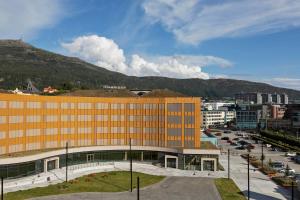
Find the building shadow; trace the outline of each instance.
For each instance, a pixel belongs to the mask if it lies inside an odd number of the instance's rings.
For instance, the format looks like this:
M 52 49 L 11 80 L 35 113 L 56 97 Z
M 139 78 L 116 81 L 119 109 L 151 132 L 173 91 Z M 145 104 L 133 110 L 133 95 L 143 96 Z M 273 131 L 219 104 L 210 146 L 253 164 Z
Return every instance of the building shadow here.
M 252 191 L 250 191 L 250 199 L 257 200 L 283 200 L 281 199 L 267 195 L 259 193 Z M 244 189 L 243 193 L 247 198 L 248 190 L 245 190 Z

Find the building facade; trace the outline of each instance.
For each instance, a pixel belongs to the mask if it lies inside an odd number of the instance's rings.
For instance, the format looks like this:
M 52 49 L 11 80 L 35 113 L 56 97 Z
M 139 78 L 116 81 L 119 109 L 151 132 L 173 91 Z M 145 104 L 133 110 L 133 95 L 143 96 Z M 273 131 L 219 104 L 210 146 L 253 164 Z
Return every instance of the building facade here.
M 288 104 L 289 99 L 287 94 L 280 94 L 274 93 L 276 94 L 262 93 L 239 93 L 235 95 L 235 99 L 237 104 Z
M 208 152 L 201 149 L 200 132 L 200 125 L 201 119 L 200 106 L 201 102 L 200 98 L 186 97 L 153 98 L 139 97 L 100 97 L 36 96 L 29 96 L 6 94 L 0 94 L 0 155 L 4 155 L 4 158 L 0 158 L 0 173 L 5 177 L 13 177 L 26 175 L 27 171 L 20 168 L 25 167 L 31 169 L 32 173 L 36 173 L 59 167 L 64 167 L 64 151 L 59 149 L 65 149 L 67 142 L 71 153 L 72 163 L 85 162 L 91 162 L 95 160 L 106 160 L 113 159 L 126 160 L 130 138 L 133 149 L 140 160 L 148 158 L 168 167 L 168 163 L 173 166 L 184 169 L 190 165 L 189 160 L 196 156 L 201 164 L 201 169 L 215 166 L 210 159 L 204 160 Z M 14 158 L 14 154 L 25 152 L 38 152 L 40 151 L 49 151 L 49 153 L 32 156 L 22 156 L 22 159 Z M 212 151 L 209 156 L 217 159 L 218 151 Z M 18 168 L 17 172 L 13 169 Z
M 235 111 L 221 110 L 204 110 L 203 112 L 202 110 L 203 120 L 203 127 L 206 128 L 214 127 L 218 126 L 222 126 L 226 125 L 227 122 L 230 122 L 234 120 L 236 116 L 236 112 Z
M 257 128 L 259 123 L 266 119 L 270 118 L 270 110 L 269 110 L 267 105 L 240 105 L 236 112 L 236 128 L 241 129 L 255 129 Z

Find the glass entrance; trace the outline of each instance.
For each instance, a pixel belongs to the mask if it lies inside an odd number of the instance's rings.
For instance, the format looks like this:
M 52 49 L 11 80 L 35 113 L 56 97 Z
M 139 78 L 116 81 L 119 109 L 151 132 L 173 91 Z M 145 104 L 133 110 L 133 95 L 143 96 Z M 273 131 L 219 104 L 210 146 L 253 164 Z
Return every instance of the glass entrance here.
M 203 163 L 203 170 L 206 171 L 214 171 L 214 161 L 212 160 L 204 160 Z
M 94 162 L 94 154 L 87 154 L 87 162 L 89 163 L 90 162 Z
M 50 171 L 55 169 L 56 167 L 56 160 L 51 160 L 53 161 L 48 161 L 47 164 L 47 171 Z
M 167 158 L 167 163 L 166 163 L 168 168 L 176 168 L 176 158 Z

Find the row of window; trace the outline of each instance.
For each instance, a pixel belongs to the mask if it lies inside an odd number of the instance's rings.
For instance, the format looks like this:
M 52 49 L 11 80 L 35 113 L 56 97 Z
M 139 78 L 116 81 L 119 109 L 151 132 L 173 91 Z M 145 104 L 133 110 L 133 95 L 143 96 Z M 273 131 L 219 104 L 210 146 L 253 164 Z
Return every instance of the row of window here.
M 0 109 L 7 108 L 7 103 L 9 108 L 18 109 L 25 108 L 25 104 L 26 108 L 33 109 L 38 109 L 42 108 L 42 103 L 40 102 L 32 102 L 12 101 L 0 101 Z M 59 103 L 55 102 L 45 102 L 44 104 L 44 108 L 49 109 L 58 109 L 59 107 L 62 109 L 75 109 L 76 105 L 76 103 L 68 102 Z M 164 104 L 150 104 L 148 103 L 144 104 L 134 103 L 131 103 L 127 104 L 129 109 L 133 109 L 138 110 L 143 108 L 144 109 L 150 109 L 148 110 L 156 109 L 154 110 L 159 109 L 163 110 L 164 108 Z M 109 105 L 110 105 L 110 109 L 125 109 L 126 104 L 118 103 L 95 103 L 95 108 L 98 109 L 109 109 Z M 180 103 L 169 103 L 167 106 L 169 112 L 181 112 L 182 108 L 182 104 Z M 184 111 L 187 112 L 194 112 L 195 110 L 195 104 L 193 103 L 185 103 L 184 106 Z M 79 109 L 92 109 L 93 107 L 93 103 L 77 103 L 78 110 Z
M 143 131 L 144 134 L 157 134 L 159 130 L 161 134 L 165 132 L 163 128 L 158 128 L 148 127 L 144 127 L 143 129 L 139 127 L 131 127 L 128 129 L 128 133 L 140 133 Z M 96 127 L 96 133 L 125 133 L 125 127 L 111 127 L 109 132 L 109 127 Z M 9 138 L 14 138 L 23 137 L 24 135 L 24 131 L 22 130 L 13 130 L 9 131 Z M 168 135 L 171 136 L 181 136 L 182 132 L 182 128 L 168 128 Z M 41 129 L 27 129 L 26 132 L 26 136 L 37 136 L 41 135 Z M 88 134 L 92 133 L 92 128 L 90 127 L 80 127 L 77 129 L 79 134 Z M 45 135 L 56 135 L 60 132 L 58 128 L 46 128 L 45 131 Z M 70 128 L 61 128 L 60 131 L 61 134 L 74 134 L 75 132 L 75 128 L 74 128 L 68 127 Z M 195 132 L 195 128 L 185 128 L 184 131 L 185 136 L 194 136 Z M 5 139 L 6 135 L 4 131 L 0 131 L 0 139 Z
M 164 117 L 162 115 L 161 117 L 157 116 L 149 116 L 133 115 L 129 115 L 128 117 L 128 121 L 141 121 L 142 118 L 144 122 L 145 121 L 164 121 Z M 42 116 L 40 115 L 28 115 L 30 116 L 26 116 L 26 122 L 30 123 L 37 122 L 41 122 Z M 182 122 L 182 117 L 180 116 L 168 116 L 168 123 L 175 124 L 181 124 Z M 20 123 L 24 122 L 23 116 L 8 116 L 9 122 L 10 123 Z M 44 116 L 44 121 L 47 122 L 54 122 L 59 121 L 59 116 L 57 115 L 48 115 Z M 92 121 L 93 119 L 92 120 L 93 115 L 78 115 L 77 117 L 77 121 Z M 61 121 L 75 121 L 76 115 L 61 115 Z M 111 121 L 124 121 L 125 119 L 125 115 L 111 115 Z M 194 116 L 185 116 L 184 119 L 185 124 L 194 124 L 195 120 Z M 95 120 L 98 121 L 108 121 L 108 115 L 95 115 Z M 6 122 L 6 116 L 0 116 L 0 124 L 5 124 Z

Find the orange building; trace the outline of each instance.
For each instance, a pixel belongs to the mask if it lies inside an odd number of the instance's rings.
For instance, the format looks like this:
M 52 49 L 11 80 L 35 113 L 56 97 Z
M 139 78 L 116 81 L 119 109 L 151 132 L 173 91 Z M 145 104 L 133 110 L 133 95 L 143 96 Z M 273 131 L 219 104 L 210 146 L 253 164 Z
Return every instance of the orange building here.
M 17 176 L 9 174 L 9 169 L 12 164 L 22 168 L 22 163 L 34 163 L 30 169 L 36 172 L 45 171 L 55 168 L 64 166 L 64 150 L 67 142 L 70 149 L 70 153 L 76 155 L 85 152 L 90 152 L 79 160 L 89 162 L 98 161 L 102 158 L 100 154 L 104 152 L 112 154 L 117 152 L 120 159 L 126 160 L 130 137 L 133 150 L 137 153 L 138 160 L 146 160 L 147 155 L 156 160 L 162 159 L 158 154 L 163 153 L 164 162 L 163 166 L 180 168 L 188 168 L 180 165 L 180 159 L 184 160 L 183 155 L 191 155 L 190 160 L 194 159 L 192 155 L 200 155 L 207 151 L 201 149 L 200 134 L 200 124 L 201 120 L 200 107 L 201 102 L 200 98 L 188 97 L 165 97 L 161 98 L 151 97 L 81 97 L 59 96 L 27 96 L 8 94 L 0 94 L 0 156 L 0 173 L 7 177 Z M 39 156 L 21 156 L 22 160 L 14 155 L 19 152 L 26 152 L 26 155 L 31 153 Z M 40 151 L 47 151 L 44 157 Z M 40 162 L 40 167 L 37 167 L 36 162 Z M 217 155 L 218 151 L 210 154 Z M 212 165 L 208 161 L 206 165 Z M 217 165 L 215 160 L 213 166 Z

